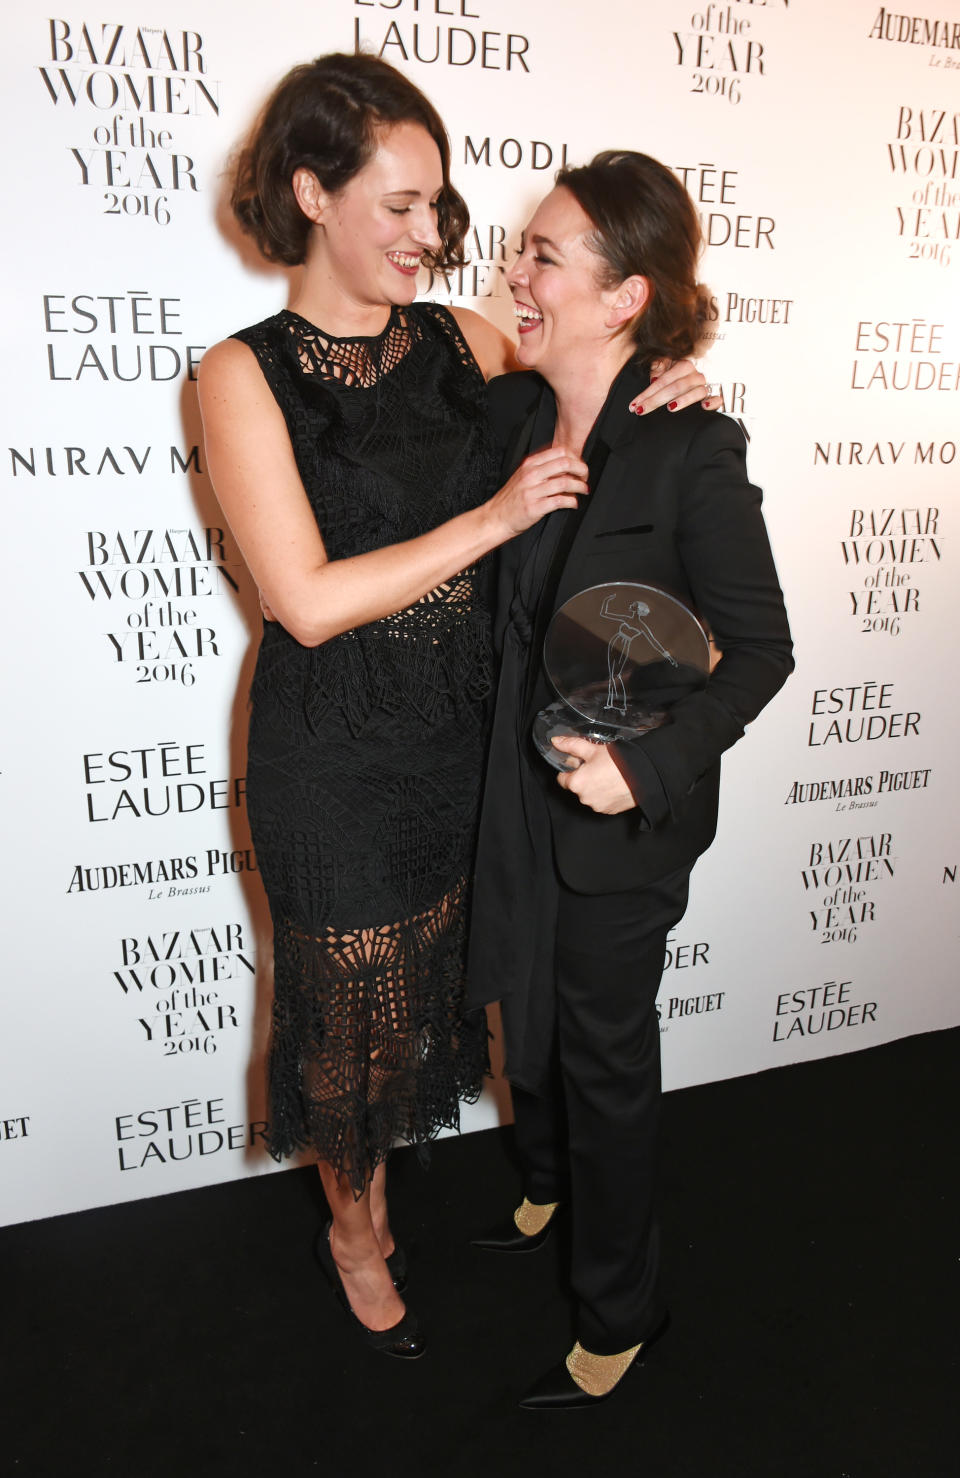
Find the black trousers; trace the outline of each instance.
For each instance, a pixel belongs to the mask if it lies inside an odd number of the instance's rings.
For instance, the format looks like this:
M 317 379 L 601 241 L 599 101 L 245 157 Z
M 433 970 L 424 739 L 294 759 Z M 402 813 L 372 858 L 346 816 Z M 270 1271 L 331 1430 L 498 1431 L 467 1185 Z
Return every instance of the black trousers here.
M 659 1027 L 655 1004 L 664 962 L 667 934 L 682 918 L 688 900 L 689 866 L 636 891 L 594 896 L 575 893 L 561 884 L 556 939 L 556 1031 L 550 1079 L 542 1096 L 513 1088 L 517 1143 L 524 1169 L 524 1193 L 533 1203 L 569 1202 L 572 1213 L 572 1285 L 577 1301 L 577 1337 L 586 1349 L 599 1354 L 617 1353 L 651 1335 L 664 1313 L 658 1289 L 659 1244 L 655 1213 L 655 1186 L 661 1085 Z

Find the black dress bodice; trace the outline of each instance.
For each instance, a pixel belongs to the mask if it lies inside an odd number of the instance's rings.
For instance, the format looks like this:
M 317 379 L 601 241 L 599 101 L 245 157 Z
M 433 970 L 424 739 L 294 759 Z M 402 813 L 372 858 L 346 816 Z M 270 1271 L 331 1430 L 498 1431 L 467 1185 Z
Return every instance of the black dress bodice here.
M 334 339 L 288 310 L 237 336 L 253 349 L 286 420 L 302 481 L 331 559 L 343 558 L 413 539 L 489 496 L 497 464 L 486 413 L 484 381 L 449 312 L 430 303 L 394 310 L 382 335 L 366 339 Z M 376 708 L 395 713 L 407 708 L 428 716 L 459 702 L 474 703 L 490 689 L 490 668 L 477 655 L 488 647 L 488 571 L 486 562 L 467 570 L 408 609 L 341 634 L 317 648 L 305 649 L 277 623 L 267 624 L 253 687 L 254 703 L 265 697 L 316 725 L 330 707 L 341 714 L 356 734 Z

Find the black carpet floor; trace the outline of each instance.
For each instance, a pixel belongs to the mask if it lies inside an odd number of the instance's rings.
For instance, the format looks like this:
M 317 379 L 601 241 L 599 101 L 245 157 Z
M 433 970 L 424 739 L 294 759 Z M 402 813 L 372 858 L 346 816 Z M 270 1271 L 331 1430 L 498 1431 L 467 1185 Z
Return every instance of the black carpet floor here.
M 42 1478 L 80 1473 L 138 1478 L 335 1475 L 465 1478 L 625 1473 L 653 1478 L 953 1478 L 957 1472 L 955 1055 L 960 1032 L 928 1034 L 849 1056 L 672 1093 L 666 1097 L 663 1202 L 665 1286 L 673 1314 L 672 1329 L 606 1404 L 587 1411 L 544 1413 L 518 1410 L 517 1395 L 569 1346 L 570 1322 L 557 1237 L 536 1255 L 508 1259 L 472 1250 L 467 1238 L 513 1204 L 517 1185 L 509 1131 L 494 1130 L 435 1145 L 429 1171 L 407 1150 L 393 1157 L 391 1189 L 394 1225 L 412 1252 L 409 1299 L 431 1339 L 427 1357 L 410 1365 L 368 1353 L 355 1339 L 311 1258 L 322 1202 L 314 1170 L 300 1170 L 0 1230 L 6 1362 L 0 1377 L 0 1472 Z

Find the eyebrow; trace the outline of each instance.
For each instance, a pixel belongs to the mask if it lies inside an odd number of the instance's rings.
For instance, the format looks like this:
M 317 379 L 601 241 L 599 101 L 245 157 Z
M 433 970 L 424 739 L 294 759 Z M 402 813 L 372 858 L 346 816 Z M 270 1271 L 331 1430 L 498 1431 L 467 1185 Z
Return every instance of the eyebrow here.
M 405 189 L 386 192 L 384 198 L 396 198 L 419 199 L 424 193 L 413 189 Z M 436 192 L 431 192 L 431 199 L 435 194 L 438 199 L 444 187 L 440 187 Z
M 552 239 L 542 235 L 534 235 L 532 238 L 533 243 L 538 246 L 546 246 L 563 256 L 563 251 Z

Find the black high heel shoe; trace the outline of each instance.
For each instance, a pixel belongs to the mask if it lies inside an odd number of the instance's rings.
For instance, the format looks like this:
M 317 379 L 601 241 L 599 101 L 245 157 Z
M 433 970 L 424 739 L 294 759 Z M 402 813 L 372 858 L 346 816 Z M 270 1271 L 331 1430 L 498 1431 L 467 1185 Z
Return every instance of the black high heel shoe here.
M 385 1259 L 395 1289 L 399 1292 L 403 1292 L 407 1286 L 408 1276 L 408 1264 L 405 1249 L 395 1243 L 394 1251 L 389 1255 Z
M 557 1205 L 545 1225 L 536 1233 L 529 1235 L 523 1233 L 518 1226 L 514 1214 L 507 1218 L 489 1231 L 476 1238 L 472 1239 L 470 1245 L 483 1250 L 504 1253 L 525 1253 L 537 1251 L 547 1242 L 553 1229 L 564 1210 L 563 1205 Z
M 597 1395 L 592 1395 L 581 1387 L 571 1374 L 564 1359 L 542 1376 L 520 1400 L 519 1405 L 527 1409 L 571 1409 L 595 1406 L 608 1399 L 618 1389 L 626 1375 L 640 1366 L 652 1346 L 667 1330 L 670 1316 L 665 1315 L 658 1327 L 641 1344 L 636 1353 L 609 1389 Z
M 328 1222 L 318 1235 L 315 1248 L 318 1259 L 339 1302 L 369 1349 L 402 1359 L 418 1359 L 425 1353 L 426 1341 L 418 1330 L 415 1318 L 408 1310 L 398 1323 L 383 1331 L 372 1331 L 361 1321 L 352 1308 L 330 1248 L 329 1239 L 332 1222 Z

